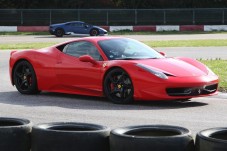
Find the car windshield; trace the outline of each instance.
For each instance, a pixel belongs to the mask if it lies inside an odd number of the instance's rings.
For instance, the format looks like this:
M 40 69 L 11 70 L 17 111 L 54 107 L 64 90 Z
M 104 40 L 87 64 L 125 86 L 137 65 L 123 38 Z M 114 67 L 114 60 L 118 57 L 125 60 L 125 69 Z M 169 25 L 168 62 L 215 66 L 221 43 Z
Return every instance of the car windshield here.
M 115 38 L 117 39 L 100 40 L 98 43 L 109 60 L 128 60 L 147 59 L 152 59 L 165 58 L 161 54 L 156 51 L 148 46 L 138 41 L 132 39 L 122 38 Z

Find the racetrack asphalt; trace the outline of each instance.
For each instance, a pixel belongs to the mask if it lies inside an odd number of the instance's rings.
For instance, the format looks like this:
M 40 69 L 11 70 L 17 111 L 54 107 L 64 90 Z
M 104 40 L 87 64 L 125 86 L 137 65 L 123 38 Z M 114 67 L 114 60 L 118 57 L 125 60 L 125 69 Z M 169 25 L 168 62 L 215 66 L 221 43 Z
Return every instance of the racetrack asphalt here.
M 227 39 L 227 34 L 180 34 L 176 35 L 173 34 L 169 35 L 112 35 L 115 37 L 126 37 L 142 41 L 161 40 L 192 40 L 219 39 Z M 22 43 L 41 42 L 63 42 L 75 39 L 75 38 L 79 38 L 82 36 L 65 36 L 61 38 L 56 38 L 55 36 L 51 35 L 31 35 L 27 36 L 19 35 L 1 35 L 0 38 L 0 44 L 3 43 L 19 43 L 24 42 Z
M 105 98 L 92 97 L 76 95 L 72 95 L 56 93 L 43 92 L 38 95 L 23 95 L 17 92 L 16 88 L 10 84 L 8 68 L 9 55 L 10 51 L 0 51 L 0 75 L 1 79 L 0 86 L 0 117 L 14 117 L 30 119 L 34 124 L 61 121 L 65 121 L 93 123 L 109 126 L 111 128 L 133 125 L 156 124 L 163 124 L 181 126 L 185 127 L 191 130 L 194 137 L 199 130 L 201 130 L 213 127 L 223 127 L 227 125 L 227 98 L 225 94 L 217 96 L 193 99 L 189 102 L 139 102 L 129 105 L 117 105 L 110 102 Z

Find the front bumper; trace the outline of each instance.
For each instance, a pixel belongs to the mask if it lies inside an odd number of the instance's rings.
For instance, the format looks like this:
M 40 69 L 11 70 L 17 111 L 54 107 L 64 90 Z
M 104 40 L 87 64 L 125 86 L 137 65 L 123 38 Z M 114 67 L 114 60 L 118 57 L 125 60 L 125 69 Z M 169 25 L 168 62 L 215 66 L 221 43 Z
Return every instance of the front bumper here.
M 53 35 L 55 34 L 55 30 L 51 29 L 49 29 L 49 33 Z
M 212 95 L 217 94 L 218 82 L 218 77 L 215 75 L 206 75 L 208 76 L 194 77 L 181 77 L 183 78 L 175 77 L 171 77 L 170 76 L 168 80 L 159 80 L 158 82 L 143 80 L 139 83 L 135 81 L 134 88 L 135 88 L 134 92 L 134 96 L 135 100 L 169 100 L 184 99 L 196 97 L 208 96 Z

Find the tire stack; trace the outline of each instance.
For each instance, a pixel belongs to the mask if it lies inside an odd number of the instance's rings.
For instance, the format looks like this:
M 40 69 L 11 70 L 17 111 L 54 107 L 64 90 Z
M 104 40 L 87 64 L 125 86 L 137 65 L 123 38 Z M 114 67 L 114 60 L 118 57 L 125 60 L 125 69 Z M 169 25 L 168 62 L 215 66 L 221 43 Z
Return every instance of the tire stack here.
M 121 128 L 116 129 L 111 131 L 110 138 L 110 151 L 194 151 L 194 142 L 189 130 L 185 128 L 173 126 L 161 125 L 144 125 L 142 126 L 132 126 Z
M 80 123 L 64 123 L 60 122 L 58 123 L 53 123 L 41 124 L 33 126 L 32 135 L 32 151 L 92 151 L 108 151 L 109 149 L 109 135 L 110 129 L 104 126 L 94 124 Z
M 0 150 L 3 151 L 30 151 L 31 145 L 30 140 L 30 136 L 32 129 L 32 123 L 28 120 L 24 119 L 10 118 L 1 117 L 3 118 L 0 118 Z
M 227 151 L 227 128 L 214 128 L 201 131 L 197 133 L 195 145 L 190 132 L 188 129 L 182 127 L 165 125 L 145 125 L 131 126 L 120 128 L 116 128 L 111 131 L 108 127 L 95 124 L 68 122 L 63 122 L 39 124 L 32 126 L 32 123 L 28 120 L 24 119 L 0 117 L 0 150 L 3 151 L 67 151 L 136 151 Z
M 198 133 L 197 132 L 196 139 L 196 151 L 227 151 L 227 127 L 223 127 L 221 128 L 214 128 L 203 130 Z

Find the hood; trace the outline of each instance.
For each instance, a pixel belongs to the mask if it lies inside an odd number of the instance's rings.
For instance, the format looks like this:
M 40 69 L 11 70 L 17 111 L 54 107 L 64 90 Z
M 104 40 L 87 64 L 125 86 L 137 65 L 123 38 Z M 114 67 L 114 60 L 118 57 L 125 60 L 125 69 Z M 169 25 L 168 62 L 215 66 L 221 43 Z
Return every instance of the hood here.
M 163 58 L 161 59 L 154 59 L 142 60 L 138 60 L 133 63 L 135 63 L 151 67 L 151 69 L 157 70 L 162 72 L 168 74 L 178 77 L 188 77 L 195 76 L 193 77 L 199 76 L 203 76 L 208 74 L 208 71 L 202 70 L 193 65 L 181 60 L 172 58 Z

